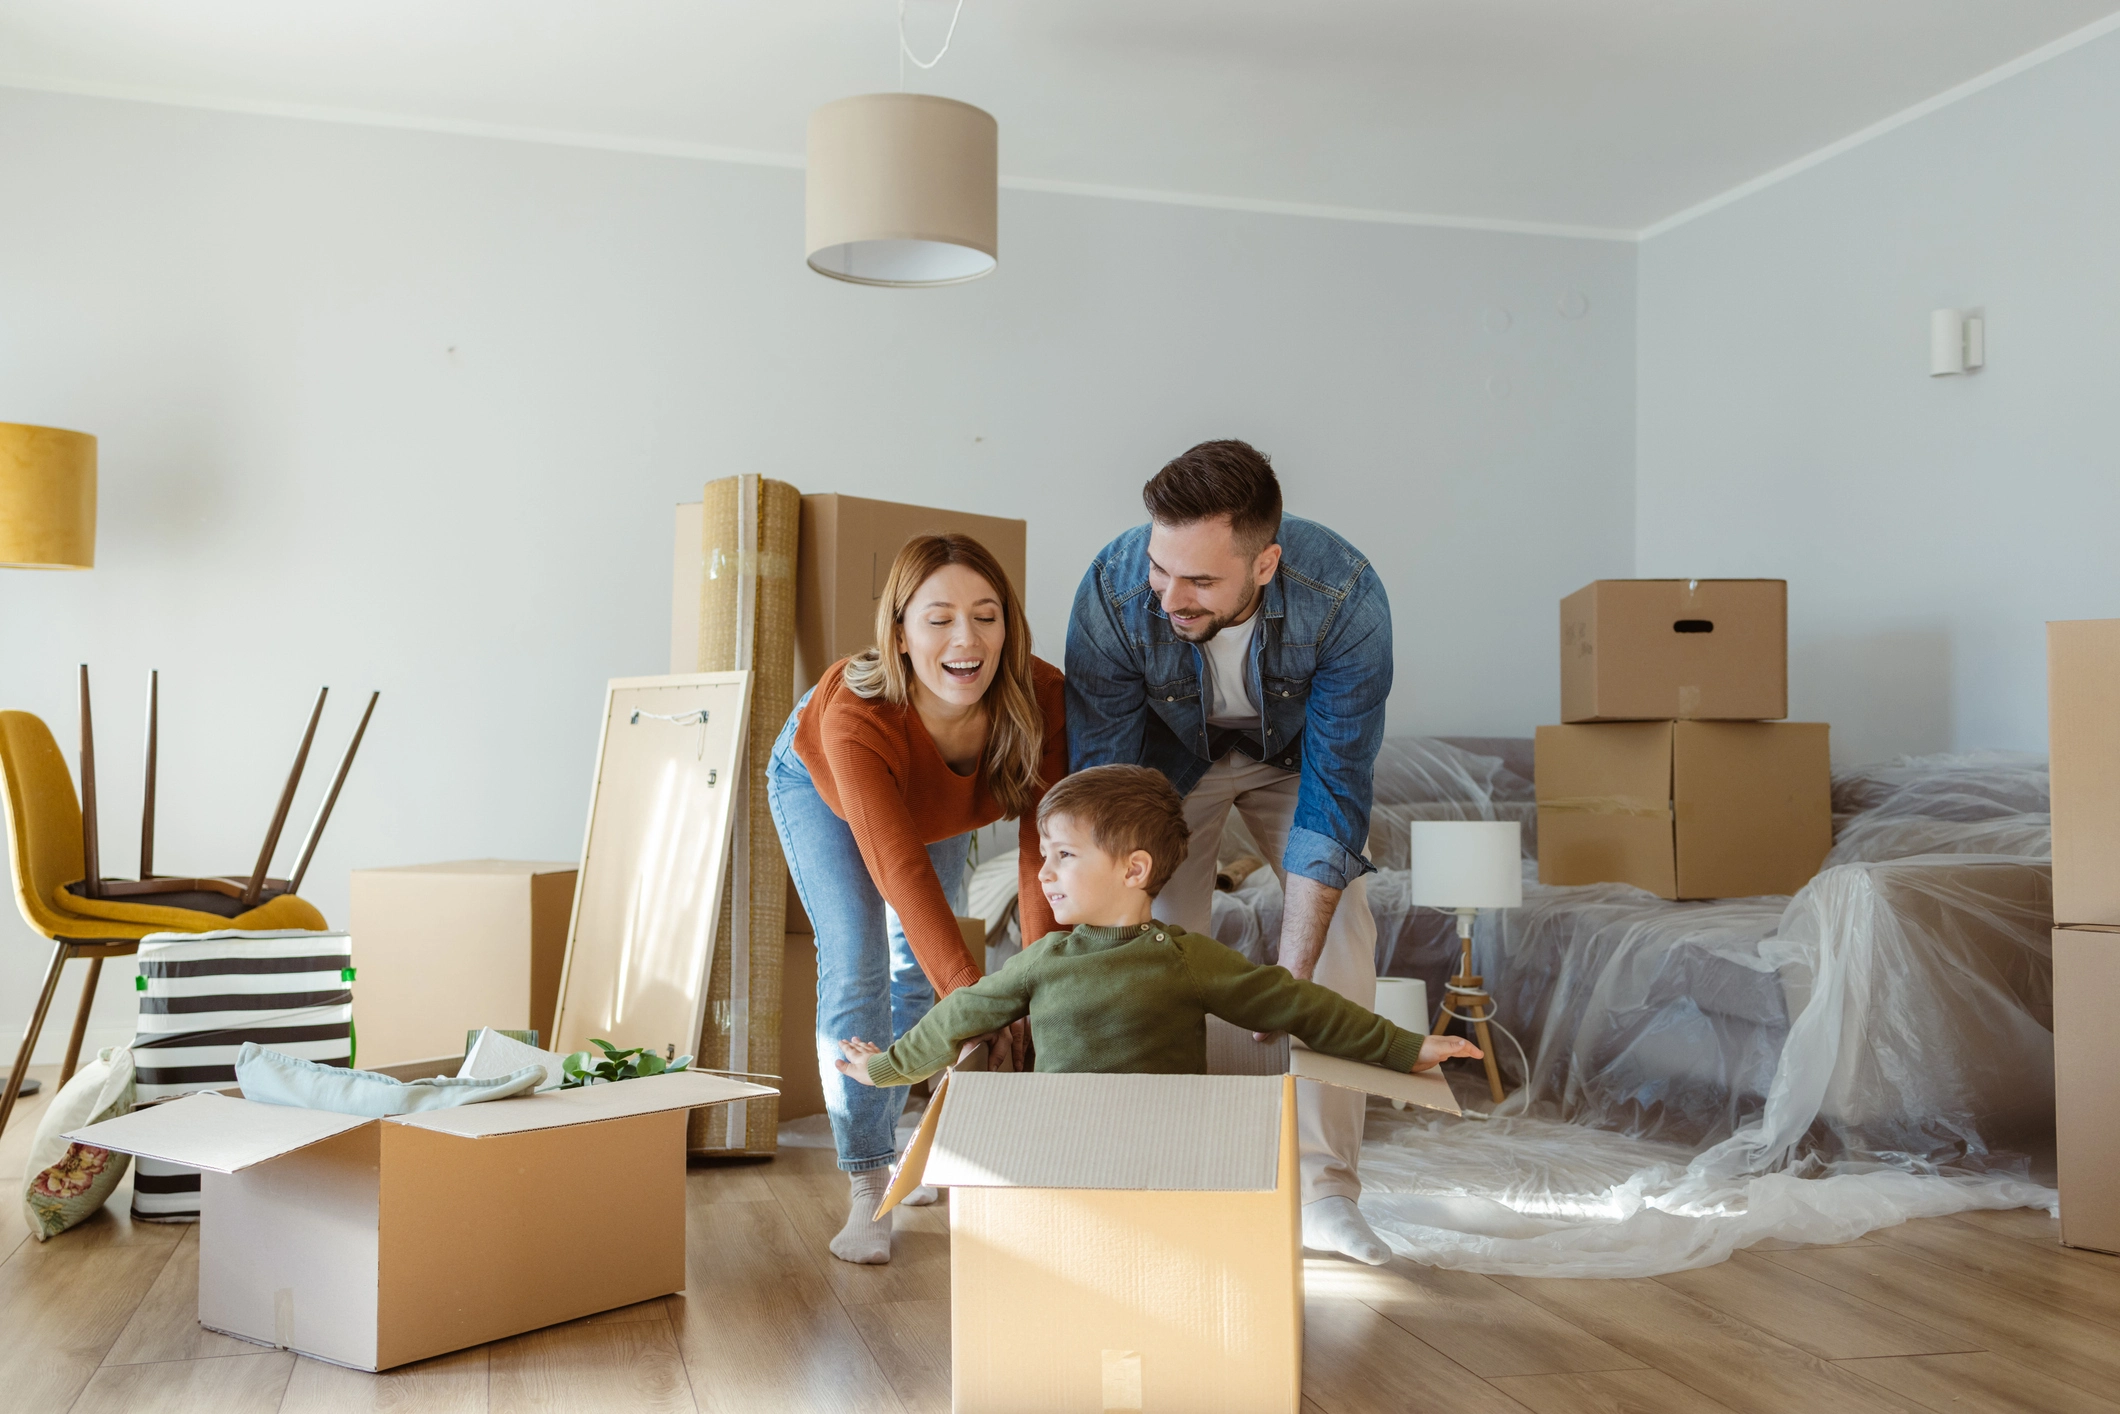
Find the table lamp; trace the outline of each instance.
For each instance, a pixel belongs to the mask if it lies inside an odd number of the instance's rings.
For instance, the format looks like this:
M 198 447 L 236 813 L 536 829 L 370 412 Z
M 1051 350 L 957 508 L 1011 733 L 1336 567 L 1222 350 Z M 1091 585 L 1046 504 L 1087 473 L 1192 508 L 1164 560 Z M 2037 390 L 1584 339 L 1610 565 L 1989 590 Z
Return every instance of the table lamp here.
M 1461 970 L 1446 986 L 1446 998 L 1439 1007 L 1432 1033 L 1442 1034 L 1453 1017 L 1468 1023 L 1482 1052 L 1492 1101 L 1501 1103 L 1504 1093 L 1488 1023 L 1493 1014 L 1493 1002 L 1483 989 L 1483 978 L 1472 972 L 1471 946 L 1474 917 L 1480 908 L 1510 908 L 1522 905 L 1521 825 L 1515 821 L 1414 821 L 1410 823 L 1410 903 L 1455 913 L 1462 950 Z
M 64 429 L 0 422 L 0 567 L 35 569 L 89 569 L 93 564 L 96 505 L 96 438 Z M 39 1082 L 26 1076 L 19 1093 L 27 1095 L 39 1089 Z

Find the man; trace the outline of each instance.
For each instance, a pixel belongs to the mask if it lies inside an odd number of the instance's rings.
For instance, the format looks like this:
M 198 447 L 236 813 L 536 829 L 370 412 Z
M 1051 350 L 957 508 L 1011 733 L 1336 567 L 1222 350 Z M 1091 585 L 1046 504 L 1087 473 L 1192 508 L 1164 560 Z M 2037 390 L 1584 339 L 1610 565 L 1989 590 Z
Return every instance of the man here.
M 1190 931 L 1211 935 L 1211 901 L 1222 828 L 1232 808 L 1239 813 L 1285 889 L 1279 964 L 1367 1008 L 1375 1003 L 1375 928 L 1364 885 L 1372 780 L 1392 678 L 1392 628 L 1384 589 L 1363 555 L 1324 526 L 1282 514 L 1282 494 L 1267 457 L 1240 440 L 1199 444 L 1164 467 L 1143 489 L 1151 524 L 1128 531 L 1103 549 L 1084 577 L 1073 606 L 1066 649 L 1068 736 L 1073 770 L 1117 762 L 1157 768 L 1185 797 L 1189 856 L 1156 897 L 1156 916 Z M 1305 1245 L 1380 1265 L 1390 1254 L 1356 1208 L 1364 1099 L 1356 1093 L 1302 1081 L 1298 1105 Z

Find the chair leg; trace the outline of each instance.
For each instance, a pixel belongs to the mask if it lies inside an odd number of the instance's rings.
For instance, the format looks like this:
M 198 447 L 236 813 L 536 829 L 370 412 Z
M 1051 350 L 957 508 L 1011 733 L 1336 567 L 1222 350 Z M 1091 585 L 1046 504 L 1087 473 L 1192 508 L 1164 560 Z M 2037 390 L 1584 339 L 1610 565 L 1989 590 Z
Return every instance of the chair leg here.
M 103 961 L 101 956 L 89 958 L 89 966 L 58 1082 L 62 1089 L 75 1072 L 93 1004 L 97 993 Z
M 0 1091 L 0 1133 L 4 1133 L 37 1041 L 47 1012 L 59 982 L 63 966 L 69 955 L 67 943 L 55 942 L 52 957 L 39 998 L 29 1020 L 26 1032 L 13 1067 L 7 1077 L 4 1091 Z

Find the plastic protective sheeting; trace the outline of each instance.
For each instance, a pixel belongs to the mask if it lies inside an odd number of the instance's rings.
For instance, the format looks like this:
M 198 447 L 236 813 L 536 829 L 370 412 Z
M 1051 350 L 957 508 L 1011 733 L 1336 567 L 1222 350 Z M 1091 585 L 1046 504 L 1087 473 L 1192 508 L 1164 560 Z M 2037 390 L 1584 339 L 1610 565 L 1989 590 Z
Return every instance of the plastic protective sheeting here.
M 2014 814 L 1974 821 L 1867 815 L 1852 818 L 1836 832 L 1835 842 L 1824 863 L 1825 867 L 1854 862 L 1881 862 L 1926 854 L 1980 854 L 2051 860 L 2051 822 L 2047 812 Z
M 1527 881 L 1523 908 L 1480 916 L 1474 958 L 1529 1063 L 1505 1040 L 1498 1049 L 1513 1092 L 1491 1121 L 1374 1115 L 1362 1162 L 1364 1213 L 1397 1252 L 1434 1265 L 1531 1276 L 1640 1276 L 1710 1264 L 1756 1241 L 1837 1242 L 1910 1218 L 1978 1207 L 2055 1206 L 2054 1190 L 2033 1180 L 2030 1156 L 2052 1143 L 2050 869 L 2037 855 L 2047 799 L 2039 758 L 1986 754 L 1902 760 L 1836 780 L 1844 863 L 1826 869 L 1793 898 L 1672 904 L 1621 884 L 1552 889 Z M 1423 918 L 1376 876 L 1370 891 L 1383 935 Z
M 1535 854 L 1536 806 L 1532 783 L 1497 755 L 1482 754 L 1435 737 L 1392 737 L 1383 742 L 1375 768 L 1369 854 L 1381 870 L 1409 868 L 1407 822 L 1414 820 L 1521 820 L 1527 855 Z

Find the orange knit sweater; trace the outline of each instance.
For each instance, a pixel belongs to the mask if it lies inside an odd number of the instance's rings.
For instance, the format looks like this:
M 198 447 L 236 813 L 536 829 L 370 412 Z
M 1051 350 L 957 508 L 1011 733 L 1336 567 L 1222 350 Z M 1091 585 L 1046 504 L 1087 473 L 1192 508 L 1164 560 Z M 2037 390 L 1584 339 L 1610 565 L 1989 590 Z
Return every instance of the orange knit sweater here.
M 827 807 L 848 823 L 877 890 L 898 914 L 913 952 L 939 996 L 978 979 L 983 971 L 969 956 L 925 846 L 993 823 L 1004 814 L 988 788 L 985 766 L 970 776 L 960 776 L 943 760 L 914 708 L 859 697 L 844 685 L 841 660 L 826 670 L 801 715 L 793 744 Z M 1045 723 L 1040 776 L 1047 787 L 1067 774 L 1068 758 L 1064 714 L 1064 680 L 1059 668 L 1033 658 L 1033 685 Z M 1058 929 L 1037 878 L 1042 863 L 1033 800 L 1020 822 L 1019 915 L 1026 944 Z

